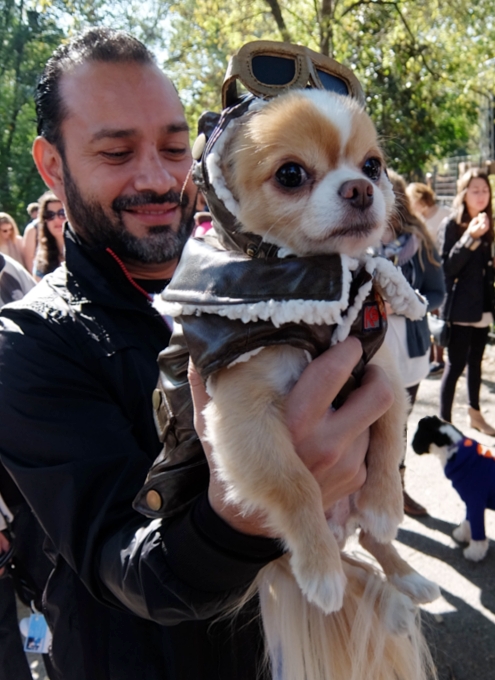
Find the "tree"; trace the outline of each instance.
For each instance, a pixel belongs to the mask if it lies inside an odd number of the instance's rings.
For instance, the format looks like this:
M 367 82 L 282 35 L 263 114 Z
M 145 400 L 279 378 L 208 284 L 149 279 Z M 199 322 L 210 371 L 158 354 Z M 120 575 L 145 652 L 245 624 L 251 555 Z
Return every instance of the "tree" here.
M 369 111 L 376 123 L 391 162 L 398 171 L 411 177 L 421 175 L 433 159 L 448 155 L 465 153 L 476 141 L 478 93 L 480 86 L 479 65 L 493 54 L 494 28 L 490 19 L 492 0 L 480 0 L 474 8 L 465 0 L 454 0 L 447 4 L 438 0 L 256 0 L 250 2 L 226 0 L 186 0 L 170 5 L 169 57 L 165 64 L 184 94 L 189 117 L 194 120 L 204 108 L 218 108 L 221 83 L 229 55 L 243 43 L 254 39 L 271 39 L 298 42 L 336 58 L 354 69 L 366 92 Z M 485 82 L 481 90 L 488 90 Z
M 44 185 L 37 172 L 31 157 L 31 145 L 36 133 L 34 101 L 33 97 L 38 77 L 47 58 L 63 37 L 63 33 L 49 16 L 44 16 L 25 0 L 5 0 L 0 13 L 0 117 L 2 123 L 0 130 L 0 205 L 2 210 L 11 214 L 21 226 L 28 220 L 26 206 L 44 191 Z
M 245 42 L 258 39 L 285 40 L 307 45 L 352 67 L 366 92 L 368 110 L 377 125 L 392 167 L 410 178 L 421 176 L 435 159 L 478 149 L 478 106 L 489 101 L 495 86 L 495 23 L 493 18 L 493 0 L 478 0 L 475 5 L 466 0 L 325 0 L 147 0 L 44 0 L 42 14 L 36 0 L 4 0 L 0 15 L 0 209 L 10 212 L 22 223 L 26 220 L 25 206 L 45 189 L 31 161 L 30 148 L 36 132 L 33 96 L 36 80 L 52 50 L 72 32 L 91 25 L 105 25 L 130 31 L 152 48 L 179 88 L 193 132 L 199 115 L 204 109 L 219 110 L 221 86 L 229 56 Z

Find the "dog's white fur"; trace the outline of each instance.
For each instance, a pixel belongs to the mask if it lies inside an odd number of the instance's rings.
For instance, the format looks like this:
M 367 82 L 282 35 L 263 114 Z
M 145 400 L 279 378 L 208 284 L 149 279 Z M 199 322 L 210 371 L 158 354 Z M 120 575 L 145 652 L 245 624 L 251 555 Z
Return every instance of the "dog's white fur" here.
M 454 539 L 460 543 L 468 543 L 469 545 L 463 550 L 463 554 L 466 559 L 477 562 L 483 560 L 487 553 L 489 546 L 489 539 L 479 540 L 473 540 L 471 536 L 471 529 L 469 520 L 464 520 L 453 532 Z
M 391 542 L 403 517 L 403 499 L 398 469 L 403 450 L 403 431 L 407 409 L 405 393 L 393 362 L 381 349 L 373 360 L 384 366 L 395 390 L 395 404 L 373 425 L 367 463 L 367 480 L 361 491 L 350 500 L 351 520 L 336 529 L 343 543 L 355 520 L 361 526 L 360 543 L 379 560 L 389 581 L 385 581 L 374 569 L 343 554 L 326 520 L 318 484 L 298 456 L 284 420 L 285 397 L 308 363 L 307 353 L 290 346 L 267 347 L 213 376 L 207 386 L 212 399 L 205 411 L 207 434 L 218 470 L 228 489 L 228 500 L 241 506 L 246 513 L 261 509 L 267 517 L 267 527 L 284 542 L 288 555 L 262 569 L 256 583 L 261 599 L 263 623 L 275 680 L 420 680 L 426 676 L 427 652 L 417 624 L 417 612 L 411 601 L 426 603 L 439 595 L 438 587 L 415 572 L 398 554 Z M 393 191 L 383 168 L 383 160 L 373 124 L 358 104 L 350 99 L 318 90 L 291 92 L 256 108 L 246 119 L 239 120 L 211 164 L 243 230 L 257 234 L 288 252 L 300 255 L 339 253 L 362 259 L 367 248 L 380 242 L 393 204 Z M 302 168 L 302 186 L 288 189 L 277 178 L 277 171 L 289 162 Z M 358 181 L 357 190 L 374 194 L 371 204 L 359 208 L 342 195 L 350 183 Z M 379 178 L 371 180 L 362 169 L 371 157 L 382 166 Z

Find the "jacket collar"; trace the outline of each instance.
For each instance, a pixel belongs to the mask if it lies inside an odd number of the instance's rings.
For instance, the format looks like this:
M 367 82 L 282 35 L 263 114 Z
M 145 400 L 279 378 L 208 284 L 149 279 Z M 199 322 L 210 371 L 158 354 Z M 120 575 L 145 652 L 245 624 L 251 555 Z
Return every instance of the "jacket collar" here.
M 93 303 L 106 307 L 139 310 L 146 313 L 155 313 L 151 305 L 151 297 L 134 286 L 129 279 L 125 271 L 115 258 L 102 247 L 93 248 L 87 245 L 74 231 L 67 222 L 65 229 L 65 242 L 66 256 L 64 281 L 59 277 L 54 277 L 51 282 L 53 286 L 59 288 L 58 292 L 61 293 L 61 288 L 66 286 L 71 299 L 71 304 L 82 305 Z

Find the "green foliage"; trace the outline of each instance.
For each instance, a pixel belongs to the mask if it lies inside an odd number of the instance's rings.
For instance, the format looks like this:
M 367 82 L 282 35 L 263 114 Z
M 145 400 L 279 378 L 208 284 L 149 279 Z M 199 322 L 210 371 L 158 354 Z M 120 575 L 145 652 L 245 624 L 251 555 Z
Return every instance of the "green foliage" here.
M 44 185 L 37 172 L 31 156 L 31 148 L 36 132 L 33 95 L 38 77 L 46 60 L 63 36 L 53 20 L 37 11 L 35 6 L 21 0 L 4 0 L 0 13 L 0 210 L 11 213 L 21 228 L 28 220 L 26 206 L 44 191 Z
M 229 55 L 243 43 L 255 39 L 289 39 L 333 56 L 354 69 L 366 92 L 369 111 L 376 123 L 391 163 L 397 170 L 410 178 L 422 176 L 434 159 L 475 150 L 479 101 L 495 83 L 495 62 L 485 74 L 480 68 L 494 53 L 493 0 L 479 0 L 475 8 L 466 0 L 453 0 L 447 4 L 441 0 L 276 0 L 185 0 L 170 6 L 169 58 L 164 64 L 182 93 L 190 120 L 195 121 L 203 109 L 219 109 L 221 84 Z
M 264 0 L 241 0 L 227 3 L 223 0 L 185 0 L 171 5 L 170 28 L 166 45 L 168 57 L 164 62 L 164 67 L 175 83 L 185 104 L 189 120 L 193 130 L 200 114 L 205 110 L 219 110 L 221 105 L 221 87 L 229 57 L 237 49 L 250 40 L 265 39 L 280 40 L 276 26 L 273 21 L 268 7 Z
M 368 109 L 380 132 L 391 166 L 409 178 L 421 177 L 434 160 L 478 150 L 478 104 L 485 103 L 495 88 L 495 37 L 494 0 L 479 0 L 474 4 L 466 0 L 332 0 L 146 0 L 3 0 L 0 9 L 0 209 L 12 213 L 22 226 L 28 220 L 24 207 L 45 189 L 32 163 L 30 148 L 36 132 L 33 96 L 36 80 L 49 54 L 68 35 L 89 25 L 105 25 L 130 31 L 154 50 L 181 93 L 193 134 L 202 110 L 219 110 L 221 86 L 229 56 L 244 43 L 255 39 L 290 40 L 330 55 L 354 69 L 366 92 Z

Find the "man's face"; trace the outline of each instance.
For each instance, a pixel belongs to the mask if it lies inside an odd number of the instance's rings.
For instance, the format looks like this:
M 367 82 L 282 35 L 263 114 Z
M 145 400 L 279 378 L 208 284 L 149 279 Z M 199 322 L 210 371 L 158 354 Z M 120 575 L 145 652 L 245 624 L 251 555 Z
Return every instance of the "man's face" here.
M 170 82 L 155 66 L 130 63 L 86 62 L 64 75 L 61 82 L 61 95 L 68 114 L 61 125 L 64 148 L 63 177 L 63 197 L 70 221 L 76 231 L 91 244 L 112 248 L 124 260 L 145 263 L 162 263 L 178 258 L 193 225 L 194 189 L 188 175 L 192 160 L 189 147 L 188 129 L 177 93 Z

